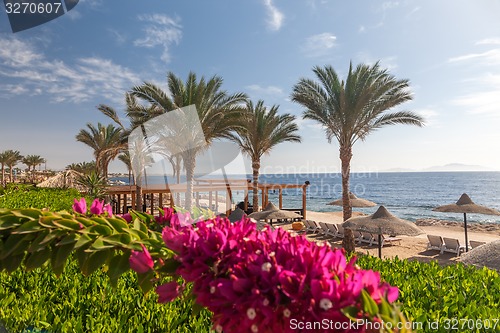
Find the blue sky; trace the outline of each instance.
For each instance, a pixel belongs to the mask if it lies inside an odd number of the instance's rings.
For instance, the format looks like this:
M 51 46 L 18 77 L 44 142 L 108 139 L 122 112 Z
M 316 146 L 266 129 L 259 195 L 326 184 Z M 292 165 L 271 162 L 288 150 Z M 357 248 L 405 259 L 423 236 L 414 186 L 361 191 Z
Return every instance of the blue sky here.
M 303 143 L 278 146 L 263 162 L 264 172 L 315 172 L 339 170 L 338 145 L 328 143 L 318 124 L 300 119 L 302 107 L 290 102 L 291 87 L 302 77 L 312 77 L 312 66 L 330 64 L 344 77 L 350 61 L 372 63 L 378 60 L 398 78 L 409 78 L 415 100 L 401 107 L 424 115 L 428 121 L 425 128 L 398 126 L 383 129 L 355 145 L 352 169 L 356 171 L 372 171 L 402 168 L 420 169 L 451 163 L 482 165 L 500 171 L 500 19 L 500 2 L 494 0 L 458 1 L 411 0 L 391 1 L 335 1 L 319 0 L 297 1 L 273 0 L 238 1 L 178 1 L 82 0 L 67 14 L 46 24 L 15 34 L 11 32 L 3 7 L 0 13 L 0 150 L 15 149 L 25 155 L 36 154 L 46 157 L 48 168 L 61 169 L 70 163 L 92 160 L 92 151 L 74 137 L 86 123 L 109 122 L 95 107 L 102 103 L 122 111 L 124 92 L 144 81 L 150 81 L 165 87 L 165 75 L 169 70 L 184 78 L 191 71 L 204 76 L 218 75 L 224 78 L 224 87 L 228 92 L 244 91 L 254 100 L 263 99 L 268 105 L 279 104 L 281 111 L 297 115 Z M 110 171 L 124 171 L 121 162 L 114 162 Z

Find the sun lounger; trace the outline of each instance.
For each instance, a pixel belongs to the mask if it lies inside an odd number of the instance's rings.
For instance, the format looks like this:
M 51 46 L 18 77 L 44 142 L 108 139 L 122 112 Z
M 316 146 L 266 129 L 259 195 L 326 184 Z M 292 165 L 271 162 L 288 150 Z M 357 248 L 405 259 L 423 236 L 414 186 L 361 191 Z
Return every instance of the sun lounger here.
M 399 245 L 401 241 L 401 238 L 389 236 L 386 236 L 382 234 L 381 237 L 382 247 L 388 244 L 391 244 L 397 242 L 398 242 Z M 373 234 L 373 239 L 371 245 L 378 245 L 378 234 Z
M 487 243 L 485 242 L 479 241 L 475 241 L 471 240 L 469 243 L 470 247 L 473 249 L 482 245 L 484 245 Z
M 320 222 L 318 223 L 321 228 L 320 234 L 326 237 L 336 237 L 336 230 L 334 231 L 330 230 L 327 223 L 323 222 Z
M 444 243 L 443 239 L 441 236 L 431 235 L 427 235 L 429 242 L 427 245 L 427 250 L 437 250 L 441 252 L 441 254 L 443 249 Z
M 446 252 L 455 253 L 459 257 L 461 253 L 465 251 L 465 246 L 461 245 L 460 244 L 458 239 L 446 238 L 447 237 L 443 238 L 444 244 L 441 253 Z
M 344 234 L 340 235 L 337 225 L 329 223 L 326 223 L 327 226 L 329 230 L 330 234 L 337 238 L 343 238 L 343 235 Z
M 338 230 L 337 237 L 339 238 L 343 238 L 344 236 L 344 229 L 342 225 L 340 224 L 336 224 L 336 226 Z
M 305 227 L 304 232 L 307 233 L 309 232 L 314 233 L 318 232 L 322 229 L 321 228 L 315 221 L 311 220 L 305 220 L 304 223 Z
M 365 243 L 371 245 L 373 240 L 373 235 L 371 233 L 365 232 L 361 232 L 361 238 L 360 236 L 359 240 L 361 243 Z
M 354 241 L 360 243 L 363 236 L 361 232 L 359 231 L 353 231 Z

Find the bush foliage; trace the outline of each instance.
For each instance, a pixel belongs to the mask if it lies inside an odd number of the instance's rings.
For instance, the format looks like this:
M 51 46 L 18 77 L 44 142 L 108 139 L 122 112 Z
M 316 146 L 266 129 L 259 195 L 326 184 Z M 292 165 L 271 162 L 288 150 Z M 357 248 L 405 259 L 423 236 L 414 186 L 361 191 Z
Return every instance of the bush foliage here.
M 401 302 L 401 309 L 409 321 L 422 324 L 422 331 L 429 332 L 500 332 L 500 278 L 497 272 L 486 268 L 479 269 L 461 264 L 456 264 L 443 267 L 438 265 L 435 261 L 428 263 L 396 259 L 382 261 L 374 257 L 364 256 L 358 258 L 357 262 L 362 268 L 375 270 L 380 272 L 382 279 L 399 288 L 400 294 L 398 301 Z M 434 323 L 434 328 L 428 327 Z
M 40 209 L 47 208 L 52 211 L 72 210 L 71 209 L 74 199 L 81 197 L 80 192 L 75 189 L 38 188 L 31 186 L 25 186 L 20 185 L 7 187 L 0 195 L 0 208 L 18 209 L 25 208 L 38 208 Z
M 191 302 L 179 300 L 166 304 L 157 304 L 157 294 L 151 292 L 146 295 L 138 288 L 137 275 L 130 271 L 120 278 L 116 289 L 112 288 L 108 277 L 101 269 L 87 277 L 81 274 L 75 260 L 70 260 L 62 275 L 57 278 L 50 268 L 41 268 L 28 272 L 19 269 L 10 275 L 5 272 L 0 273 L 0 332 L 2 324 L 9 332 L 21 332 L 28 327 L 51 332 L 186 332 L 210 332 L 211 323 L 210 319 L 211 315 L 206 309 L 194 315 Z

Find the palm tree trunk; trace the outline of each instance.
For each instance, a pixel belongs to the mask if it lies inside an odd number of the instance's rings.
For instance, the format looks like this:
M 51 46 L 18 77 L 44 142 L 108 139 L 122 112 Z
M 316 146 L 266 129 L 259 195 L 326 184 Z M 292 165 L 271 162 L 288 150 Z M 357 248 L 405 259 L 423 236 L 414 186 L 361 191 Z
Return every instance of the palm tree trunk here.
M 184 158 L 183 158 L 185 166 L 186 172 L 186 178 L 187 186 L 185 198 L 185 207 L 184 207 L 187 211 L 191 211 L 192 205 L 193 186 L 194 182 L 195 157 L 195 152 L 192 148 L 183 154 Z
M 3 163 L 1 168 L 2 170 L 2 180 L 1 185 L 3 186 L 7 185 L 5 183 L 5 166 Z
M 343 212 L 343 221 L 345 221 L 352 216 L 352 208 L 350 203 L 349 192 L 350 163 L 352 156 L 352 146 L 341 146 L 340 149 L 341 169 L 342 175 L 342 190 Z M 346 228 L 344 235 L 342 246 L 349 253 L 354 252 L 355 248 L 354 236 L 352 230 Z
M 259 189 L 258 186 L 258 182 L 260 166 L 260 160 L 255 158 L 252 162 L 253 176 L 253 185 L 252 189 L 253 195 L 253 212 L 255 212 L 259 211 L 259 200 L 258 193 Z
M 9 180 L 11 184 L 13 181 L 13 166 L 11 165 L 9 165 Z

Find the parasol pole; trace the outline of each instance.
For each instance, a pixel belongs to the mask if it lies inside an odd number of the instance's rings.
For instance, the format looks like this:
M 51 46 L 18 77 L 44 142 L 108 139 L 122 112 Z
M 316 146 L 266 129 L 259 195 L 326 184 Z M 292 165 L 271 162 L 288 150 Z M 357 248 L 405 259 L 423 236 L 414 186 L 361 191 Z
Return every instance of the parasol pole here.
M 468 237 L 467 224 L 467 220 L 466 213 L 464 213 L 464 222 L 465 236 L 465 240 L 466 252 L 468 252 Z
M 381 260 L 382 257 L 382 241 L 381 232 L 381 228 L 379 228 L 378 239 L 378 255 Z

